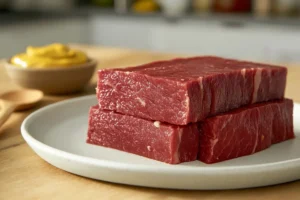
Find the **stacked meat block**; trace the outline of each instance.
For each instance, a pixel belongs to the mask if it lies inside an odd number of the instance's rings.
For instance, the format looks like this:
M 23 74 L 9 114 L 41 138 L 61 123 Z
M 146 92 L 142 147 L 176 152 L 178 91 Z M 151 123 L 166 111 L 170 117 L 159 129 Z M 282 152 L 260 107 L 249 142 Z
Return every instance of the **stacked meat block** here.
M 249 155 L 267 148 L 271 145 L 294 137 L 293 128 L 293 100 L 284 99 L 287 69 L 283 67 L 207 56 L 203 57 L 184 58 L 151 63 L 144 65 L 119 69 L 105 69 L 98 71 L 97 97 L 99 104 L 90 109 L 88 137 L 87 142 L 93 144 L 109 147 L 172 164 L 190 161 L 198 159 L 206 163 L 214 163 L 242 156 Z

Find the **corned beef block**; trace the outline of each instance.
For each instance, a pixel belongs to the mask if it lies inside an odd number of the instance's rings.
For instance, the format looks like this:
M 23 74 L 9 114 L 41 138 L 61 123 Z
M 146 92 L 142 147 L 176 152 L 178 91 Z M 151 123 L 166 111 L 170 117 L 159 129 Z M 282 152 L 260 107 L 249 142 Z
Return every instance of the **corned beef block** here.
M 294 138 L 293 125 L 293 101 L 289 99 L 285 99 L 283 100 L 256 104 L 238 109 L 233 111 L 209 118 L 199 124 L 200 137 L 199 152 L 199 160 L 206 163 L 214 163 L 239 157 L 252 154 L 267 148 L 273 144 Z
M 283 67 L 250 62 L 241 61 L 216 57 L 207 56 L 205 57 L 183 58 L 166 61 L 156 62 L 134 67 L 119 69 L 103 69 L 98 72 L 98 79 L 97 94 L 100 108 L 114 111 L 125 114 L 147 119 L 161 121 L 179 125 L 185 125 L 191 122 L 197 122 L 202 120 L 209 116 L 213 116 L 219 113 L 228 111 L 249 104 L 283 98 L 286 82 L 287 69 Z
M 171 164 L 175 164 L 183 162 L 192 161 L 197 159 L 199 140 L 199 134 L 196 123 L 184 126 L 179 126 L 166 124 L 155 121 L 151 121 L 121 114 L 116 113 L 112 111 L 108 111 L 100 110 L 98 106 L 95 106 L 90 108 L 89 119 L 89 124 L 87 142 L 93 144 L 99 145 L 116 149 L 135 154 Z

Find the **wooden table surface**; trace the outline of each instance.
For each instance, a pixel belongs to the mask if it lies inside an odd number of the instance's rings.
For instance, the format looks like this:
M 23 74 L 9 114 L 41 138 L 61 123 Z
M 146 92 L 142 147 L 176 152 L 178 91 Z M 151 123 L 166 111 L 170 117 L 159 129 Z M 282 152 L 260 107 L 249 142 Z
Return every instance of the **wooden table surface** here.
M 90 199 L 95 197 L 99 199 L 191 199 L 214 200 L 233 200 L 256 199 L 270 200 L 279 199 L 300 199 L 300 181 L 293 182 L 274 186 L 251 189 L 219 191 L 188 191 L 174 190 L 156 189 L 128 186 L 92 180 L 69 173 L 54 167 L 47 163 L 35 154 L 25 142 L 22 137 L 20 131 L 20 126 L 24 118 L 29 114 L 35 110 L 46 105 L 69 98 L 90 94 L 94 94 L 95 90 L 96 77 L 94 76 L 91 82 L 82 93 L 68 96 L 46 96 L 40 104 L 35 108 L 28 111 L 14 113 L 4 125 L 0 129 L 0 199 Z M 90 56 L 95 58 L 99 61 L 100 67 L 118 67 L 139 64 L 161 59 L 172 58 L 175 56 L 158 53 L 121 49 L 101 47 L 93 47 L 81 45 L 72 45 L 86 51 Z M 300 86 L 300 65 L 289 66 L 286 96 L 300 102 L 300 91 L 298 87 Z M 5 72 L 4 66 L 0 65 L 0 93 L 18 88 L 17 86 L 11 83 Z

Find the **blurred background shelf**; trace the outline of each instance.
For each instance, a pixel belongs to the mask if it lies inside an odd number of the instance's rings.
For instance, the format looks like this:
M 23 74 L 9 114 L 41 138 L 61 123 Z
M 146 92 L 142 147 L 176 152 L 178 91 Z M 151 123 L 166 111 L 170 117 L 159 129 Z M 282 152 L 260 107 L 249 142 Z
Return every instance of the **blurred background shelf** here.
M 111 16 L 143 18 L 151 18 L 169 21 L 170 22 L 177 22 L 181 20 L 216 21 L 227 24 L 259 23 L 275 25 L 283 25 L 300 26 L 300 16 L 256 16 L 250 13 L 185 13 L 179 17 L 174 18 L 166 16 L 162 12 L 139 13 L 131 11 L 124 13 L 120 13 L 116 12 L 113 8 L 100 8 L 93 6 L 88 5 L 84 5 L 79 8 L 75 8 L 64 10 L 46 10 L 28 9 L 25 11 L 16 11 L 10 10 L 0 11 L 0 24 L 10 24 L 9 21 L 11 20 L 17 23 L 21 21 L 32 20 L 37 20 L 41 18 L 57 19 L 67 17 L 88 17 L 96 15 L 105 16 Z
M 0 9 L 0 42 L 5 48 L 0 48 L 0 57 L 8 57 L 23 50 L 27 45 L 41 45 L 54 42 L 71 43 L 79 43 L 141 49 L 165 52 L 189 54 L 211 54 L 215 55 L 268 62 L 285 63 L 289 62 L 293 63 L 300 62 L 300 18 L 298 14 L 286 15 L 278 15 L 270 14 L 262 16 L 254 14 L 253 10 L 245 12 L 197 12 L 191 8 L 191 2 L 186 10 L 178 15 L 167 15 L 161 7 L 153 11 L 141 12 L 134 11 L 131 3 L 128 7 L 128 2 L 123 0 L 117 0 L 126 2 L 127 9 L 116 9 L 115 5 L 103 6 L 96 5 L 86 1 L 69 1 L 70 5 L 61 6 L 57 8 L 53 5 L 47 7 L 39 8 L 25 3 L 16 9 L 8 6 Z

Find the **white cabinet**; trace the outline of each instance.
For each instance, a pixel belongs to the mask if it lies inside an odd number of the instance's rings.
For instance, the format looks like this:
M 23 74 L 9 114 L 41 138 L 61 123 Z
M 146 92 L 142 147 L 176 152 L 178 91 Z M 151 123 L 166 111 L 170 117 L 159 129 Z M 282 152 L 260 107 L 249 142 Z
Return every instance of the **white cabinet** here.
M 192 19 L 184 19 L 174 23 L 171 23 L 159 17 L 147 18 L 111 16 L 104 16 L 96 15 L 90 18 L 91 34 L 91 42 L 96 44 L 108 46 L 118 46 L 131 48 L 148 49 L 158 51 L 200 55 L 214 55 L 253 60 L 273 62 L 300 62 L 300 27 L 293 27 L 286 25 L 278 25 L 251 23 L 246 23 L 241 27 L 231 27 L 225 26 L 215 20 L 208 21 Z
M 157 45 L 161 51 L 174 51 L 184 53 L 214 55 L 236 58 L 262 61 L 279 62 L 300 62 L 300 28 L 292 30 L 285 27 L 256 25 L 250 24 L 240 28 L 227 27 L 219 24 L 192 23 L 186 22 L 178 26 L 167 24 L 157 28 L 153 39 Z
M 152 19 L 134 17 L 132 18 L 126 18 L 128 17 L 123 18 L 120 16 L 114 16 L 110 15 L 106 16 L 95 15 L 90 18 L 90 41 L 95 44 L 101 45 L 112 46 L 124 47 L 142 49 L 153 49 L 152 38 L 152 32 L 153 26 L 159 22 L 151 20 Z

